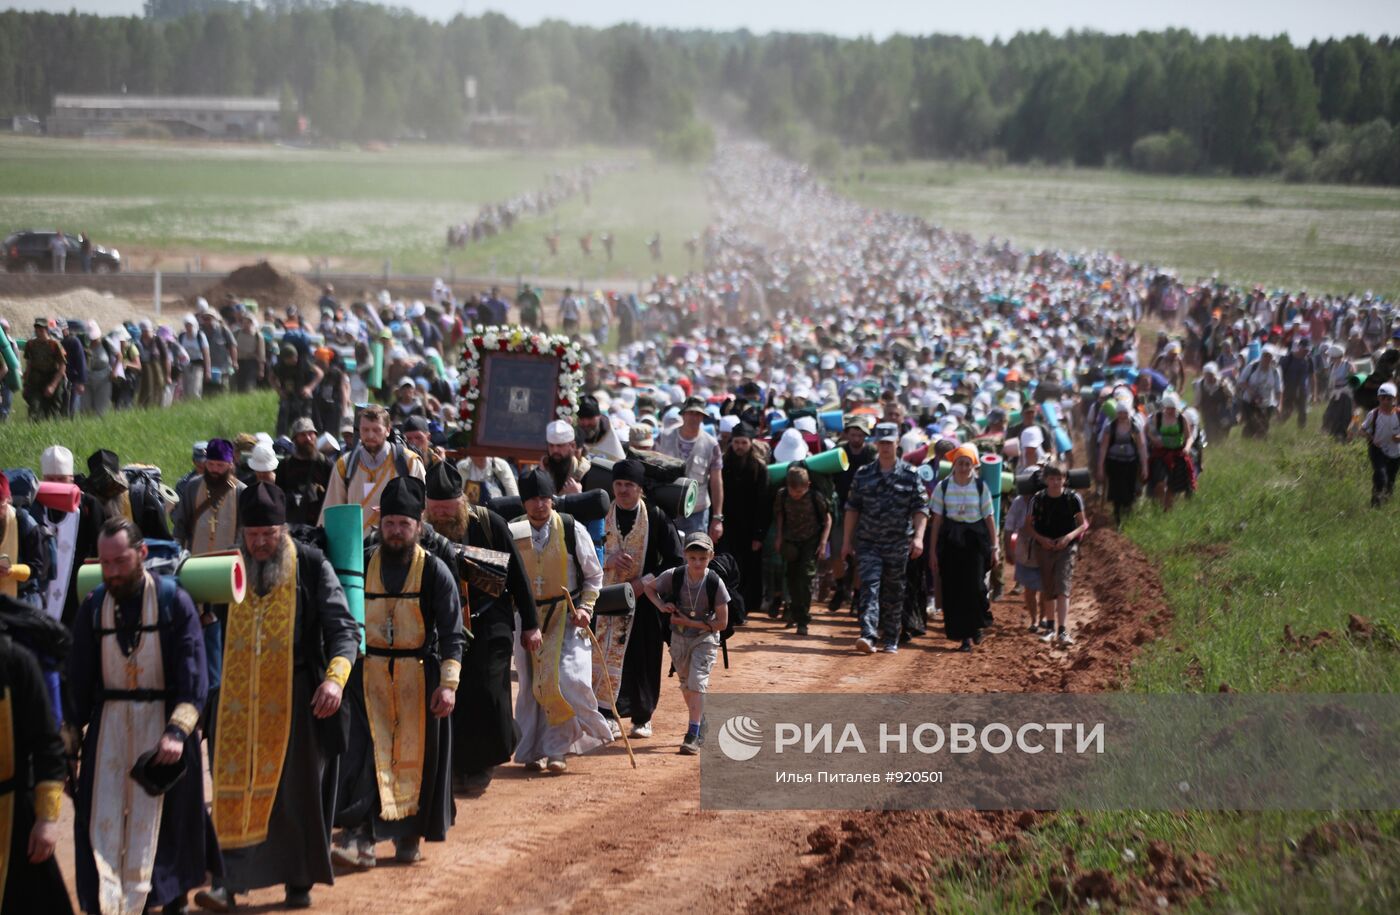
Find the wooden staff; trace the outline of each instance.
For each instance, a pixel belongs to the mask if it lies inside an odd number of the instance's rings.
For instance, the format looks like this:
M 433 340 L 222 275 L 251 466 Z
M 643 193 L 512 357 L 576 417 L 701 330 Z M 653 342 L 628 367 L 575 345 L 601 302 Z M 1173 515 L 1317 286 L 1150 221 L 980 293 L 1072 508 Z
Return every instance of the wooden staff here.
M 587 634 L 602 663 L 602 669 L 609 697 L 616 697 L 606 666 L 606 658 L 593 630 L 589 625 L 581 627 Z M 621 727 L 619 721 L 619 730 L 632 768 L 637 768 L 636 761 L 625 729 Z M 567 600 L 570 611 L 575 608 L 570 594 L 565 589 L 563 597 Z

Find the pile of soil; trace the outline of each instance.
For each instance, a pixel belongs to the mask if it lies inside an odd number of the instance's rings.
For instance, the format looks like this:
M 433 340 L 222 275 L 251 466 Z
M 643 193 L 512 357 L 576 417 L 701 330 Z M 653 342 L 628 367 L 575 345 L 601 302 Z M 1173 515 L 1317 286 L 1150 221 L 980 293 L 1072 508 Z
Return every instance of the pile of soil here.
M 238 299 L 254 299 L 263 310 L 273 309 L 280 312 L 290 305 L 294 305 L 304 312 L 315 307 L 320 295 L 319 289 L 306 280 L 293 274 L 281 272 L 266 261 L 261 261 L 256 264 L 238 268 L 216 284 L 204 290 L 200 295 L 216 308 L 231 294 Z M 189 302 L 193 306 L 193 296 Z
M 149 302 L 136 303 L 128 299 L 86 288 L 79 288 L 56 294 L 27 297 L 0 298 L 0 316 L 8 320 L 16 335 L 28 338 L 33 320 L 37 317 L 51 317 L 95 319 L 104 332 L 129 319 L 155 315 Z

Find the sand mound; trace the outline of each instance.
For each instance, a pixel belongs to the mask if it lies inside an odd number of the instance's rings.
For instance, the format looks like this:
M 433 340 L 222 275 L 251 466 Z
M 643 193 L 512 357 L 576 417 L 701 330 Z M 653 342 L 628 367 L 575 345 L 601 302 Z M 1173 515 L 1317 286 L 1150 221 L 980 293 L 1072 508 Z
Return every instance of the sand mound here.
M 238 268 L 218 283 L 199 293 L 216 309 L 229 293 L 239 299 L 253 299 L 264 309 L 282 310 L 289 305 L 296 305 L 302 312 L 315 307 L 320 295 L 319 289 L 297 275 L 280 272 L 265 260 L 256 264 Z M 189 301 L 193 304 L 193 296 Z
M 0 298 L 0 315 L 9 320 L 16 334 L 27 337 L 33 321 L 38 316 L 51 317 L 95 319 L 104 332 L 129 319 L 154 316 L 149 301 L 137 303 L 125 298 L 84 288 L 79 288 L 56 294 L 28 297 Z

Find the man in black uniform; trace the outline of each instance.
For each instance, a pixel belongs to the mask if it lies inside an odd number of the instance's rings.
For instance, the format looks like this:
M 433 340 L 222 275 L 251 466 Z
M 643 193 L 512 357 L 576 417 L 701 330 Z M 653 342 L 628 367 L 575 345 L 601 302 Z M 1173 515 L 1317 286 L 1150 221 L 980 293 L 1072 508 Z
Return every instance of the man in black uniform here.
M 446 460 L 433 466 L 427 473 L 425 517 L 435 532 L 452 544 L 495 551 L 507 555 L 505 590 L 493 596 L 467 579 L 464 604 L 469 610 L 471 639 L 464 656 L 461 684 L 453 718 L 454 790 L 473 795 L 482 793 L 489 785 L 494 767 L 509 760 L 519 737 L 513 718 L 510 675 L 516 613 L 520 618 L 520 643 L 527 652 L 538 650 L 541 640 L 535 603 L 506 519 L 482 505 L 471 505 L 465 497 L 461 474 Z

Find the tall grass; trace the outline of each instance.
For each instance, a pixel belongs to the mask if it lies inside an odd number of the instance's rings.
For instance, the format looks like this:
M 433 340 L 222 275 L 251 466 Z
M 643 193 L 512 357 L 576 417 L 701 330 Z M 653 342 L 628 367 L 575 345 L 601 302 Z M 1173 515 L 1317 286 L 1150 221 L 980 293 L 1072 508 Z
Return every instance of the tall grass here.
M 1396 641 L 1400 567 L 1395 563 L 1400 501 L 1377 511 L 1369 508 L 1370 470 L 1362 444 L 1338 445 L 1312 429 L 1276 425 L 1267 442 L 1231 439 L 1211 445 L 1197 495 L 1166 513 L 1144 504 L 1125 527 L 1125 533 L 1159 564 L 1175 620 L 1168 634 L 1146 647 L 1132 668 L 1129 689 L 1150 692 L 1215 692 L 1223 684 L 1242 692 L 1400 692 L 1400 641 Z M 1071 850 L 1081 872 L 1101 867 L 1121 880 L 1142 875 L 1148 842 L 1162 840 L 1183 856 L 1199 850 L 1213 856 L 1222 886 L 1183 907 L 1188 911 L 1261 912 L 1375 912 L 1400 910 L 1400 812 L 1123 812 L 1056 813 L 1030 831 L 1009 864 L 995 849 L 968 867 L 933 867 L 931 883 L 942 912 L 1060 912 L 1050 895 L 1050 879 L 1064 872 L 1065 854 Z M 1299 855 L 1300 844 L 1311 831 L 1342 820 L 1362 827 L 1363 840 L 1344 827 L 1335 850 L 1312 859 Z M 1368 639 L 1347 633 L 1350 614 L 1366 616 L 1375 629 Z M 1298 647 L 1325 630 L 1329 634 L 1312 647 Z
M 192 442 L 217 437 L 232 438 L 241 432 L 273 431 L 277 409 L 276 396 L 271 391 L 178 403 L 167 409 L 135 409 L 92 417 L 34 423 L 15 417 L 0 426 L 0 468 L 30 467 L 38 472 L 41 453 L 50 445 L 60 444 L 73 451 L 77 471 L 85 472 L 85 459 L 97 449 L 113 450 L 124 463 L 149 463 L 160 467 L 167 484 L 189 471 Z

